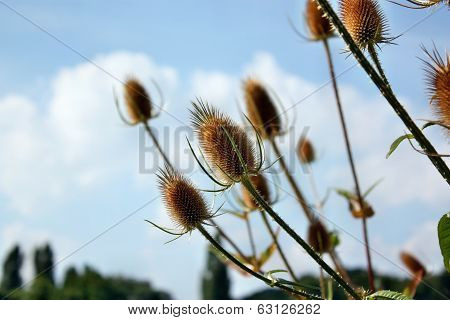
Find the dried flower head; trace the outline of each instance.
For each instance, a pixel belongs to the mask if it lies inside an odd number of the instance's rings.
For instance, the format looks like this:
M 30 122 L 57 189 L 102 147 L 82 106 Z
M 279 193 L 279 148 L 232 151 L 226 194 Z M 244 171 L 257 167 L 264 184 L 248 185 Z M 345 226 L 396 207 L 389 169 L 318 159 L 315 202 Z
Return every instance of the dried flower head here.
M 204 221 L 211 217 L 208 207 L 198 189 L 186 178 L 182 174 L 167 166 L 166 166 L 164 170 L 160 170 L 158 174 L 159 185 L 165 205 L 168 211 L 170 217 L 179 228 L 180 226 L 183 232 L 188 232 L 196 228 Z
M 253 185 L 265 201 L 266 201 L 270 203 L 271 199 L 270 195 L 270 191 L 265 178 L 262 174 L 258 174 L 256 175 L 250 176 L 250 180 Z M 243 186 L 242 187 L 242 191 L 243 199 L 244 203 L 247 208 L 247 209 L 254 210 L 258 208 L 259 207 L 257 203 L 247 189 Z
M 401 259 L 403 263 L 408 269 L 409 271 L 415 275 L 421 274 L 419 275 L 424 276 L 425 276 L 426 272 L 426 270 L 422 263 L 415 257 L 412 255 L 406 252 L 402 252 L 400 256 Z
M 333 28 L 329 20 L 324 14 L 323 10 L 320 8 L 315 0 L 307 0 L 306 7 L 306 20 L 310 34 L 314 40 L 319 40 L 327 38 L 333 35 Z
M 266 89 L 261 83 L 253 79 L 248 79 L 243 82 L 243 86 L 245 95 L 245 100 L 249 119 L 258 131 L 262 138 L 271 138 L 281 133 L 281 121 L 276 107 Z
M 302 163 L 312 163 L 315 159 L 315 152 L 313 146 L 309 140 L 305 138 L 301 138 L 298 143 L 297 148 L 297 155 L 299 159 Z
M 230 118 L 208 104 L 199 100 L 193 103 L 193 110 L 191 111 L 193 127 L 198 138 L 200 146 L 209 164 L 217 174 L 229 184 L 240 181 L 245 174 L 254 173 L 258 170 L 254 146 L 244 130 L 239 126 Z
M 372 217 L 375 213 L 372 207 L 364 200 L 363 201 L 363 208 L 361 208 L 360 204 L 357 198 L 355 197 L 356 198 L 349 199 L 349 209 L 354 217 L 357 218 L 363 218 L 363 217 L 367 218 Z
M 137 79 L 133 78 L 129 78 L 124 85 L 124 96 L 129 117 L 132 124 L 136 124 L 140 122 L 145 122 L 152 117 L 152 110 L 150 97 L 144 87 Z
M 431 61 L 425 61 L 427 88 L 430 98 L 430 102 L 440 122 L 441 122 L 446 126 L 450 126 L 450 54 L 447 53 L 444 59 L 435 48 L 431 53 L 424 48 L 425 53 L 427 54 Z
M 389 43 L 390 41 L 387 35 L 388 31 L 387 21 L 376 0 L 340 0 L 340 8 L 341 18 L 345 26 L 355 42 L 361 49 L 365 49 L 368 45 L 373 46 L 379 43 Z
M 318 252 L 323 253 L 329 251 L 331 246 L 331 243 L 329 234 L 321 222 L 317 220 L 311 224 L 308 229 L 308 242 L 312 248 Z

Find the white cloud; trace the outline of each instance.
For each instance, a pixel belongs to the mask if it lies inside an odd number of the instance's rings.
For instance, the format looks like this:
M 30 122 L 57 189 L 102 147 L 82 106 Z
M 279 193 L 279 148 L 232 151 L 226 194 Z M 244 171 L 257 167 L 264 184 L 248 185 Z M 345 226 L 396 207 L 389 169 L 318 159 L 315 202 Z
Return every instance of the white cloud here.
M 3 151 L 0 160 L 0 191 L 8 196 L 11 206 L 20 213 L 40 212 L 47 208 L 49 203 L 61 201 L 65 193 L 103 181 L 124 168 L 128 169 L 137 162 L 130 156 L 137 154 L 132 151 L 137 143 L 130 143 L 132 133 L 136 138 L 136 130 L 126 130 L 115 112 L 112 91 L 115 86 L 121 94 L 121 84 L 103 71 L 89 63 L 83 63 L 77 66 L 60 71 L 52 81 L 52 94 L 48 105 L 38 111 L 39 106 L 25 98 L 16 96 L 8 96 L 0 99 L 0 145 Z M 129 75 L 135 75 L 151 88 L 151 78 L 155 79 L 167 94 L 171 93 L 177 84 L 177 75 L 174 69 L 157 65 L 148 57 L 142 54 L 119 53 L 95 58 L 96 64 L 122 81 Z

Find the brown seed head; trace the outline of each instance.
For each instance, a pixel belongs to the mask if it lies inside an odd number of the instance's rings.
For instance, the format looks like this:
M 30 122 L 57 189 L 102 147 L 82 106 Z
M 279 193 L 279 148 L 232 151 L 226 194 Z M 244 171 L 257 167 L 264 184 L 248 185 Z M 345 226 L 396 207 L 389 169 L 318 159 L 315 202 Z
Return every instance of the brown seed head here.
M 402 252 L 400 256 L 401 259 L 403 263 L 408 269 L 411 273 L 416 274 L 414 275 L 421 273 L 422 276 L 425 276 L 426 272 L 426 270 L 422 263 L 415 257 L 412 255 L 406 252 Z
M 330 238 L 329 234 L 323 225 L 320 221 L 316 221 L 311 224 L 308 229 L 308 242 L 312 248 L 316 250 L 317 252 L 322 253 L 329 251 L 331 245 Z
M 356 198 L 354 199 L 350 199 L 349 202 L 349 209 L 354 217 L 357 218 L 361 218 L 365 217 L 367 218 L 372 217 L 375 213 L 373 209 L 367 202 L 363 200 L 363 207 L 362 209 L 359 202 Z
M 302 163 L 312 163 L 315 159 L 315 152 L 313 147 L 311 143 L 308 139 L 304 138 L 303 138 L 299 140 L 297 147 L 297 155 L 299 159 Z
M 131 78 L 125 82 L 124 87 L 124 96 L 127 108 L 127 110 L 131 123 L 135 124 L 141 122 L 145 122 L 151 118 L 152 111 L 150 98 L 146 90 L 142 84 L 138 80 Z
M 192 230 L 199 226 L 203 221 L 211 217 L 207 206 L 201 194 L 190 181 L 178 172 L 168 167 L 160 171 L 158 175 L 159 185 L 165 205 L 168 211 L 170 217 L 179 228 L 180 226 L 185 233 Z
M 387 37 L 388 29 L 387 22 L 376 0 L 340 0 L 340 8 L 341 18 L 345 26 L 354 40 L 361 49 L 365 49 L 369 45 L 374 45 L 378 43 L 389 42 Z
M 445 58 L 442 57 L 437 50 L 433 50 L 431 53 L 424 49 L 425 53 L 427 54 L 431 61 L 425 61 L 425 65 L 427 88 L 428 93 L 430 98 L 430 102 L 438 119 L 446 126 L 450 126 L 450 54 L 447 53 Z M 450 135 L 450 130 L 447 131 Z
M 206 159 L 216 172 L 220 176 L 228 183 L 239 182 L 245 173 L 253 173 L 257 170 L 257 166 L 254 146 L 243 129 L 234 122 L 233 120 L 216 109 L 198 100 L 197 102 L 193 102 L 192 119 L 193 126 Z M 239 157 L 240 154 L 242 161 Z
M 279 134 L 281 130 L 281 122 L 276 107 L 264 86 L 256 80 L 251 79 L 247 79 L 243 84 L 244 89 L 246 106 L 249 119 L 258 131 L 262 138 L 266 138 L 273 137 Z
M 333 29 L 331 24 L 329 20 L 325 16 L 323 11 L 318 5 L 315 0 L 307 0 L 306 9 L 306 21 L 311 35 L 314 40 L 319 40 L 324 39 L 330 37 L 333 33 Z
M 270 198 L 270 191 L 268 187 L 267 182 L 263 175 L 262 174 L 258 174 L 256 175 L 250 176 L 250 179 L 252 183 L 256 189 L 260 194 L 264 200 L 270 203 L 271 199 Z M 245 205 L 248 209 L 253 210 L 257 209 L 259 207 L 258 205 L 249 192 L 244 186 L 242 186 L 243 200 Z

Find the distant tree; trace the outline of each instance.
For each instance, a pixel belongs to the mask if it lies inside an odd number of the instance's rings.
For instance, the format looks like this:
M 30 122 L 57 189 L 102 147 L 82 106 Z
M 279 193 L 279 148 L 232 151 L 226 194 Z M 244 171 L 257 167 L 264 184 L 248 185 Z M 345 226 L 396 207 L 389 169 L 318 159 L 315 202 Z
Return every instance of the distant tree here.
M 209 245 L 209 250 L 207 258 L 207 265 L 202 280 L 202 298 L 205 300 L 227 300 L 231 299 L 230 294 L 230 279 L 229 279 L 227 266 L 218 258 L 212 250 L 214 249 Z M 216 240 L 220 243 L 220 237 L 216 234 Z
M 18 245 L 15 245 L 12 249 L 7 255 L 3 265 L 3 277 L 1 283 L 1 287 L 4 292 L 9 292 L 22 286 L 22 279 L 20 273 L 23 262 L 23 255 Z
M 38 278 L 44 278 L 50 283 L 54 286 L 54 271 L 53 273 L 54 258 L 53 251 L 48 243 L 41 247 L 37 247 L 34 252 L 34 264 L 35 276 Z

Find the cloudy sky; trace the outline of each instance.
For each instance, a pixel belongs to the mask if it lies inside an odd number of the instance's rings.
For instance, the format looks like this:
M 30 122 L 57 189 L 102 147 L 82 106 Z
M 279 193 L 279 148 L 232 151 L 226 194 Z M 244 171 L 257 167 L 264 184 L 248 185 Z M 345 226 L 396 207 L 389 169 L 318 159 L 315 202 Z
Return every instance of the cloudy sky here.
M 0 53 L 0 139 L 0 259 L 13 243 L 20 243 L 27 253 L 36 245 L 49 240 L 55 248 L 59 278 L 68 265 L 93 265 L 103 273 L 127 275 L 149 280 L 160 288 L 167 288 L 178 298 L 198 298 L 201 274 L 205 261 L 206 242 L 196 233 L 165 245 L 170 238 L 145 224 L 145 218 L 170 226 L 156 188 L 154 170 L 162 161 L 152 156 L 150 143 L 137 127 L 130 128 L 122 124 L 114 109 L 113 88 L 120 94 L 121 81 L 134 74 L 148 87 L 156 103 L 161 103 L 151 79 L 162 87 L 167 106 L 159 118 L 152 121 L 152 126 L 173 160 L 202 187 L 210 185 L 198 170 L 186 148 L 185 136 L 192 136 L 189 126 L 189 101 L 196 96 L 205 98 L 240 121 L 236 100 L 242 101 L 241 80 L 248 76 L 255 76 L 272 88 L 286 107 L 301 101 L 286 114 L 289 120 L 296 119 L 292 131 L 279 141 L 289 164 L 309 199 L 315 199 L 307 175 L 296 162 L 294 152 L 296 141 L 306 126 L 319 156 L 312 169 L 319 193 L 324 196 L 328 188 L 339 187 L 351 189 L 352 185 L 321 44 L 307 42 L 297 37 L 288 23 L 289 16 L 303 32 L 302 14 L 305 0 L 265 1 L 258 0 L 215 2 L 203 0 L 189 1 L 36 1 L 0 1 L 0 10 L 2 49 Z M 340 88 L 363 190 L 379 179 L 384 180 L 368 198 L 377 213 L 368 223 L 375 268 L 380 271 L 405 275 L 398 258 L 400 250 L 407 250 L 417 255 L 432 272 L 439 272 L 442 264 L 435 230 L 439 217 L 450 209 L 449 189 L 428 160 L 404 144 L 386 161 L 385 156 L 391 142 L 405 131 L 404 126 L 352 58 L 343 53 L 344 43 L 336 38 L 331 43 Z M 393 35 L 403 34 L 393 46 L 385 47 L 379 55 L 395 90 L 415 119 L 432 118 L 424 89 L 420 44 L 430 47 L 433 41 L 441 52 L 448 48 L 450 23 L 447 10 L 408 10 L 381 0 Z M 347 266 L 365 266 L 360 222 L 351 218 L 342 199 L 332 193 L 324 209 L 330 228 L 340 230 L 342 241 L 339 251 Z M 276 209 L 301 233 L 305 233 L 306 223 L 291 195 L 289 187 L 280 175 L 281 200 Z M 283 235 L 282 240 L 300 273 L 316 272 L 316 266 Z M 263 286 L 257 281 L 233 273 L 233 292 L 237 297 Z M 245 248 L 249 249 L 242 227 L 233 217 L 222 216 L 218 219 Z M 441 131 L 431 128 L 427 133 L 440 151 L 449 153 L 448 143 Z M 263 249 L 269 241 L 254 218 L 258 246 Z M 28 259 L 23 276 L 29 281 L 32 273 Z M 275 257 L 267 268 L 280 266 Z

